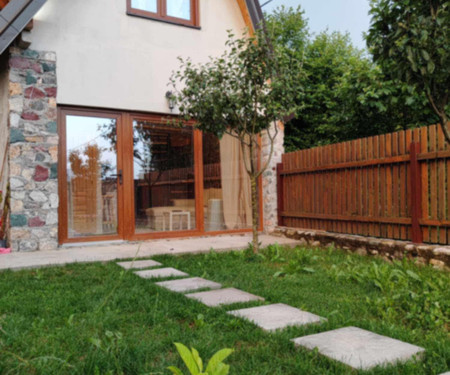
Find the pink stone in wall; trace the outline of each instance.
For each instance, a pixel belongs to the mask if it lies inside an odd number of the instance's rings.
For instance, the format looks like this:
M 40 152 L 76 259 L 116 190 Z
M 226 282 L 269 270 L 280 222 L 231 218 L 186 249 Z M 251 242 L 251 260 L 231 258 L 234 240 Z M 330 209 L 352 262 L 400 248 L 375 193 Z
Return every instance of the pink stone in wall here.
M 39 120 L 39 116 L 35 113 L 31 112 L 24 112 L 21 117 L 26 120 Z
M 45 225 L 45 221 L 44 221 L 39 217 L 33 217 L 28 220 L 28 226 L 31 227 L 41 227 Z
M 41 90 L 35 87 L 28 87 L 25 91 L 25 98 L 32 99 L 42 98 L 46 96 L 46 94 Z
M 50 87 L 45 89 L 46 92 L 49 97 L 56 97 L 57 91 L 57 87 Z
M 10 67 L 18 69 L 26 69 L 30 68 L 30 60 L 29 60 L 25 58 L 18 57 L 14 57 L 10 59 Z
M 48 179 L 49 175 L 49 170 L 39 165 L 37 167 L 36 165 L 35 172 L 33 178 L 35 181 L 40 182 L 45 181 Z
M 42 73 L 42 66 L 40 64 L 36 63 L 31 63 L 30 65 L 33 70 L 37 73 Z

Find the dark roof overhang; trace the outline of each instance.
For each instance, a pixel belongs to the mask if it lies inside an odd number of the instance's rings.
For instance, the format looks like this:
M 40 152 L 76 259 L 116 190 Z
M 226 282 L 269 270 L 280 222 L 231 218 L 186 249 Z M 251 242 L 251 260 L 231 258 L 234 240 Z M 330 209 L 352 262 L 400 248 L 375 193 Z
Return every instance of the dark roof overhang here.
M 261 28 L 262 26 L 263 17 L 263 13 L 260 4 L 258 0 L 245 0 L 246 2 L 247 7 L 253 26 L 255 30 Z
M 47 0 L 12 0 L 0 11 L 0 54 L 2 54 L 23 30 L 46 1 Z

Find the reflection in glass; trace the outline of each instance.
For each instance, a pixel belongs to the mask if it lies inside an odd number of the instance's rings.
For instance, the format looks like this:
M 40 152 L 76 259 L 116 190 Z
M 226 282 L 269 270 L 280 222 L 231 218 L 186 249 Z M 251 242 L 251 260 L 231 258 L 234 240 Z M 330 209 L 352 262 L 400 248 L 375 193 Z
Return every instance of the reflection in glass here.
M 157 11 L 157 0 L 131 0 L 131 6 L 132 8 L 146 11 L 154 13 L 158 12 Z
M 203 136 L 203 159 L 204 189 L 203 195 L 204 199 L 203 203 L 205 212 L 205 231 L 212 231 L 246 229 L 251 228 L 252 223 L 251 204 L 251 187 L 249 177 L 245 169 L 242 150 L 239 140 L 229 135 L 224 135 L 220 140 L 215 136 L 205 133 Z
M 191 128 L 180 128 L 156 124 L 144 121 L 133 121 L 134 165 L 135 219 L 135 233 L 141 233 L 195 229 L 195 189 L 193 143 L 193 133 Z
M 167 15 L 173 17 L 189 20 L 191 19 L 191 13 L 190 0 L 167 0 Z
M 116 119 L 78 116 L 67 115 L 66 120 L 66 139 L 68 206 L 68 232 L 69 238 L 84 237 L 98 235 L 109 235 L 117 233 L 117 178 L 113 175 L 117 173 L 116 138 Z M 105 137 L 105 129 L 109 135 Z

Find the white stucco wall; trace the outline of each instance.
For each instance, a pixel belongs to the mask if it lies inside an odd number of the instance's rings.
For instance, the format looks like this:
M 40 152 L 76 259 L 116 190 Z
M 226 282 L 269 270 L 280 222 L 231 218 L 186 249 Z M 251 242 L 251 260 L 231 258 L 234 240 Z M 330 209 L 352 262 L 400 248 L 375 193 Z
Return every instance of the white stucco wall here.
M 236 0 L 200 0 L 200 22 L 201 30 L 194 29 L 126 15 L 126 0 L 48 0 L 34 19 L 34 28 L 26 38 L 32 42 L 30 48 L 34 50 L 56 51 L 57 57 L 58 93 L 57 100 L 58 104 L 64 104 L 156 112 L 168 112 L 167 102 L 164 95 L 168 88 L 167 83 L 172 71 L 178 67 L 177 56 L 191 57 L 196 61 L 204 61 L 211 55 L 222 54 L 227 36 L 226 30 L 231 29 L 237 32 L 245 28 L 245 23 Z

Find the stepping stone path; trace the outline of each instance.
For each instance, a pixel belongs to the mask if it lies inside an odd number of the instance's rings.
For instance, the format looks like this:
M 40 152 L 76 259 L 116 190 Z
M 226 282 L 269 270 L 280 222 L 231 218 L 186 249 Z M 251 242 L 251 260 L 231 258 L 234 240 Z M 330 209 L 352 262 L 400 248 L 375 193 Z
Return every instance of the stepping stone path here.
M 423 348 L 397 340 L 355 327 L 347 327 L 330 331 L 298 338 L 292 340 L 296 346 L 301 346 L 312 350 L 316 348 L 323 355 L 341 362 L 355 369 L 367 370 L 378 365 L 394 364 L 398 362 L 404 362 L 416 356 L 420 356 L 425 352 Z
M 440 375 L 450 375 L 450 371 L 442 374 Z
M 231 311 L 227 313 L 229 314 L 249 320 L 266 331 L 273 331 L 291 326 L 299 326 L 323 322 L 321 321 L 327 320 L 316 315 L 290 306 L 285 304 L 280 303 L 276 304 L 255 307 Z
M 341 362 L 355 369 L 367 370 L 379 365 L 386 365 L 421 357 L 426 349 L 355 327 L 347 327 L 321 333 L 293 339 L 294 345 L 312 350 L 316 348 L 322 355 Z M 255 301 L 264 301 L 264 298 L 233 288 L 219 289 L 223 286 L 218 283 L 197 277 L 158 282 L 155 284 L 175 292 L 183 293 L 204 288 L 215 289 L 209 291 L 185 294 L 188 298 L 197 300 L 210 307 Z M 320 323 L 326 319 L 305 311 L 280 303 L 231 311 L 228 314 L 248 320 L 267 331 L 273 331 L 291 326 L 300 326 L 309 324 Z M 176 277 L 186 277 L 190 275 L 174 268 L 169 267 L 133 272 L 138 276 L 146 279 Z M 141 260 L 143 261 L 122 262 L 116 263 L 125 269 L 138 269 L 161 266 L 163 265 L 153 260 Z M 449 371 L 440 375 L 450 375 Z
M 141 261 L 137 261 L 119 262 L 117 263 L 119 266 L 125 269 L 140 269 L 153 267 L 162 266 L 162 264 L 153 260 L 139 260 Z
M 162 268 L 150 270 L 139 271 L 133 272 L 137 275 L 142 278 L 148 279 L 159 278 L 178 277 L 185 276 L 189 276 L 188 274 L 178 270 L 174 268 L 169 267 L 167 268 Z
M 172 291 L 182 293 L 190 291 L 194 291 L 196 290 L 209 288 L 210 289 L 219 289 L 223 286 L 221 284 L 198 277 L 194 277 L 192 278 L 172 280 L 170 281 L 157 282 L 156 285 L 163 287 Z
M 264 298 L 255 295 L 233 288 L 227 288 L 218 290 L 203 292 L 196 293 L 186 294 L 186 297 L 197 300 L 206 305 L 211 307 L 215 307 L 220 305 L 224 305 L 236 303 L 240 303 L 254 301 L 264 301 Z

